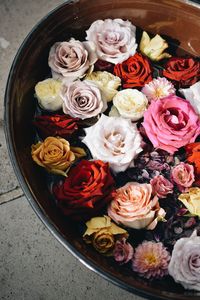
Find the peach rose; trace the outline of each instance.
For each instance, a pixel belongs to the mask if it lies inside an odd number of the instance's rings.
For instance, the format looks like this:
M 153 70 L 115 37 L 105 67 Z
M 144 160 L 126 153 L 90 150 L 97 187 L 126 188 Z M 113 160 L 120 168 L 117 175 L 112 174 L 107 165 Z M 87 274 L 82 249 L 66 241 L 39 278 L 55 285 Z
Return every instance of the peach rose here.
M 73 148 L 73 152 L 68 141 L 62 138 L 58 137 L 49 137 L 44 140 L 44 142 L 38 142 L 37 144 L 33 145 L 32 144 L 32 149 L 31 154 L 34 161 L 40 166 L 46 168 L 49 172 L 65 176 L 71 165 L 75 160 L 76 156 L 81 157 L 85 155 L 85 153 L 83 149 L 79 148 Z
M 118 189 L 117 189 L 115 198 L 111 203 L 108 209 L 108 215 L 116 222 L 128 227 L 136 229 L 146 228 L 151 230 L 155 228 L 158 221 L 163 219 L 165 215 L 165 211 L 159 206 L 158 197 L 156 196 L 152 197 L 152 186 L 146 183 L 142 184 L 135 182 L 129 182 L 124 186 Z

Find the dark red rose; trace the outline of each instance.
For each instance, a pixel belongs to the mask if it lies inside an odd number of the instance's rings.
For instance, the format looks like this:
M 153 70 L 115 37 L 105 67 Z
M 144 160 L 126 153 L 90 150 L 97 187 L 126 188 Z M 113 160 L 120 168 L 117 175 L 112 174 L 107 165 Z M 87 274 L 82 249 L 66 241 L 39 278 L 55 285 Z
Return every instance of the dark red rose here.
M 110 172 L 108 163 L 105 163 L 99 160 L 92 161 L 82 160 L 79 164 L 70 170 L 67 177 L 64 182 L 53 187 L 53 192 L 57 200 L 59 206 L 62 210 L 65 215 L 69 216 L 73 219 L 78 220 L 86 220 L 93 216 L 97 215 L 101 209 L 107 205 L 112 199 L 114 195 L 114 186 L 115 184 Z
M 193 165 L 194 166 L 195 176 L 195 186 L 196 184 L 199 188 L 200 186 L 200 142 L 195 142 L 197 143 L 192 143 L 185 146 L 186 154 L 186 158 L 187 162 Z
M 153 79 L 152 74 L 152 68 L 149 62 L 148 58 L 139 53 L 136 53 L 135 55 L 129 58 L 120 64 L 115 65 L 114 70 L 114 74 L 119 77 L 121 78 L 123 88 L 143 87 L 146 83 L 148 83 Z
M 197 59 L 190 57 L 191 58 L 173 57 L 169 59 L 165 66 L 165 68 L 163 71 L 163 76 L 172 81 L 174 85 L 178 88 L 183 87 L 188 87 L 199 81 L 200 77 L 200 63 Z
M 49 136 L 59 136 L 65 138 L 69 138 L 77 129 L 78 131 L 78 127 L 77 122 L 80 120 L 77 118 L 73 118 L 69 116 L 56 114 L 54 115 L 47 115 L 39 116 L 35 117 L 35 119 L 33 123 L 36 127 L 38 130 L 39 135 L 44 139 L 45 138 Z
M 115 65 L 111 63 L 106 61 L 101 60 L 97 60 L 97 61 L 94 66 L 94 70 L 97 71 L 106 71 L 112 73 L 113 73 L 114 66 Z

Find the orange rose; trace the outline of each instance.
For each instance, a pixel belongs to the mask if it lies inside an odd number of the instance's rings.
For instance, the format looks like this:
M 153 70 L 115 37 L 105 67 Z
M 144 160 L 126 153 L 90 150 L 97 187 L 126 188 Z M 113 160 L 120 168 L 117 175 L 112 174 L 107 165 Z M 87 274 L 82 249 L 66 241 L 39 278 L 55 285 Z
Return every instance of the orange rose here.
M 194 165 L 195 177 L 195 184 L 199 186 L 200 186 L 200 142 L 195 142 L 197 143 L 191 143 L 186 146 L 185 147 L 186 152 L 187 162 Z

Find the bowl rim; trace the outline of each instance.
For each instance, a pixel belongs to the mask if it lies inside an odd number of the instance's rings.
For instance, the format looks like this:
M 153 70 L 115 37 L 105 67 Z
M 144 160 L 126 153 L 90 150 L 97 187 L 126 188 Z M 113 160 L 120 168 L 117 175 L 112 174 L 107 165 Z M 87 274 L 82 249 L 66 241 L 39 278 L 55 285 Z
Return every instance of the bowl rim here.
M 12 143 L 12 140 L 9 111 L 9 95 L 12 83 L 13 72 L 18 63 L 19 59 L 25 48 L 27 43 L 43 23 L 59 10 L 66 6 L 70 4 L 74 4 L 80 0 L 66 0 L 65 2 L 57 6 L 51 10 L 33 26 L 22 42 L 15 55 L 9 71 L 6 86 L 4 97 L 4 120 L 3 124 L 7 147 L 9 155 L 15 174 L 20 185 L 24 193 L 25 198 L 27 199 L 33 210 L 45 226 L 50 232 L 63 246 L 66 249 L 77 259 L 85 266 L 90 270 L 94 272 L 110 282 L 115 285 L 123 289 L 136 295 L 150 299 L 150 300 L 173 299 L 187 300 L 188 295 L 181 295 L 173 293 L 166 293 L 166 295 L 157 295 L 153 292 L 146 290 L 144 285 L 144 290 L 139 289 L 121 280 L 116 277 L 105 271 L 100 267 L 78 251 L 75 247 L 70 244 L 58 230 L 48 216 L 44 212 L 41 207 L 37 204 L 23 176 L 19 165 L 16 158 L 14 147 Z M 196 0 L 177 0 L 177 1 L 196 7 L 200 10 L 200 3 Z M 195 299 L 200 299 L 200 297 L 196 298 Z M 174 296 L 177 298 L 172 298 Z

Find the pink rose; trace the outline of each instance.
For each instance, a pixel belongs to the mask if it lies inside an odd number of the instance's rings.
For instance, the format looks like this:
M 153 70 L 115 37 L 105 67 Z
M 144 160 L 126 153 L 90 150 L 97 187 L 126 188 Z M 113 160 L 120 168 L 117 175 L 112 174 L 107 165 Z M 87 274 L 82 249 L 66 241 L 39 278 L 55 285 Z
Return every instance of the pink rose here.
M 121 264 L 121 265 L 126 263 L 132 259 L 134 252 L 133 247 L 129 244 L 131 243 L 126 242 L 126 240 L 124 237 L 121 241 L 119 240 L 116 241 L 114 251 L 113 250 L 114 259 Z
M 166 198 L 167 194 L 172 193 L 173 193 L 173 184 L 167 179 L 162 175 L 158 175 L 151 179 L 150 182 L 151 186 L 152 184 L 153 194 L 154 194 L 158 196 L 160 198 Z
M 181 98 L 174 95 L 169 96 L 156 101 L 152 101 L 146 112 L 144 114 L 144 120 L 143 125 L 145 129 L 147 135 L 150 140 L 155 148 L 159 148 L 164 150 L 172 154 L 180 148 L 190 143 L 194 142 L 196 138 L 200 133 L 200 121 L 198 116 L 189 102 Z
M 98 87 L 94 83 L 86 81 L 77 81 L 70 83 L 62 85 L 61 96 L 63 100 L 63 109 L 64 113 L 71 116 L 75 118 L 85 119 L 97 116 L 99 114 L 106 109 L 107 105 L 102 99 L 101 93 Z
M 171 176 L 172 180 L 176 183 L 178 188 L 180 192 L 186 192 L 188 188 L 192 186 L 192 185 L 195 180 L 194 171 L 194 166 L 183 162 L 181 162 L 173 168 L 171 172 Z
M 98 20 L 92 23 L 91 27 L 86 31 L 87 37 L 85 38 L 89 41 L 93 41 L 96 47 L 96 52 L 99 59 L 115 64 L 120 63 L 124 61 L 135 54 L 137 46 L 136 41 L 135 32 L 136 34 L 136 27 L 128 21 L 124 21 L 121 19 L 108 19 L 104 20 Z
M 78 78 L 83 77 L 86 72 L 91 68 L 93 68 L 94 63 L 98 60 L 95 51 L 95 47 L 93 43 L 89 42 L 81 42 L 72 38 L 67 42 L 58 42 L 53 45 L 50 50 L 48 62 L 49 66 L 51 69 L 53 78 L 58 79 L 65 80 L 65 82 L 70 82 L 75 80 Z
M 117 223 L 123 224 L 125 226 L 136 229 L 146 228 L 151 230 L 155 228 L 158 220 L 164 218 L 166 212 L 159 206 L 158 197 L 156 196 L 152 197 L 152 189 L 151 185 L 146 183 L 142 184 L 135 182 L 129 182 L 124 186 L 116 190 L 116 195 L 108 208 L 108 215 Z

